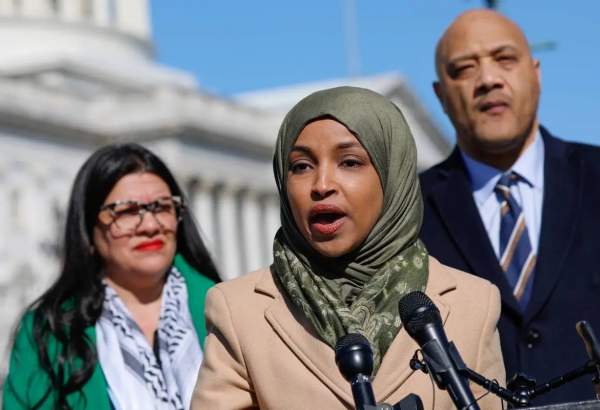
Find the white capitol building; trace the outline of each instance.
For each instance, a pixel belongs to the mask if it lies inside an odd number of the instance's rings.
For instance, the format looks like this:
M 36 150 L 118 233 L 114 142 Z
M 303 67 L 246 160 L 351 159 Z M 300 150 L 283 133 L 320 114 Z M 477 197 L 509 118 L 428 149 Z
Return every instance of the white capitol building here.
M 217 262 L 225 280 L 270 263 L 272 238 L 279 225 L 278 201 L 271 167 L 272 151 L 278 128 L 285 112 L 302 97 L 317 89 L 346 84 L 367 87 L 388 96 L 403 109 L 416 138 L 421 169 L 441 160 L 449 151 L 449 144 L 399 74 L 395 73 L 256 91 L 230 99 L 207 93 L 200 88 L 191 74 L 160 65 L 154 61 L 148 0 L 0 0 L 0 312 L 0 376 L 5 369 L 10 331 L 21 310 L 44 290 L 56 275 L 66 204 L 75 173 L 90 153 L 103 144 L 120 141 L 137 141 L 149 147 L 164 159 L 186 191 L 205 239 Z

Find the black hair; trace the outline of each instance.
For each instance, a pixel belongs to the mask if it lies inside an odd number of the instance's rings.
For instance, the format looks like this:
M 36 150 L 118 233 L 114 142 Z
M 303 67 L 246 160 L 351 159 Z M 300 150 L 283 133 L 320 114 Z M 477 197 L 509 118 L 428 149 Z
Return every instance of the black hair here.
M 71 393 L 80 390 L 92 375 L 98 360 L 95 347 L 84 333 L 86 328 L 94 326 L 102 311 L 104 292 L 101 275 L 103 263 L 94 248 L 93 233 L 100 207 L 117 182 L 126 175 L 138 172 L 148 172 L 159 176 L 169 187 L 172 195 L 181 197 L 186 203 L 184 194 L 164 162 L 149 150 L 136 143 L 108 145 L 99 149 L 91 155 L 78 172 L 71 191 L 66 219 L 61 271 L 53 285 L 28 308 L 33 311 L 33 337 L 37 346 L 40 365 L 49 377 L 50 388 L 36 405 L 41 406 L 50 395 L 56 399 L 55 408 L 69 409 L 66 397 Z M 192 215 L 184 209 L 177 231 L 177 251 L 196 270 L 216 282 L 220 281 L 216 268 L 200 236 Z M 52 338 L 61 346 L 56 353 L 49 351 L 49 342 Z

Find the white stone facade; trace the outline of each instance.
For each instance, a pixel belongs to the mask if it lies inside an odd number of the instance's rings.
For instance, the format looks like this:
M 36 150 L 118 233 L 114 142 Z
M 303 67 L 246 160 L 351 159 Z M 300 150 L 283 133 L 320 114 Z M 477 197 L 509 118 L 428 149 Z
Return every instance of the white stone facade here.
M 204 93 L 190 74 L 158 65 L 153 61 L 147 0 L 0 0 L 0 311 L 0 374 L 5 368 L 10 331 L 20 312 L 52 282 L 59 268 L 59 258 L 66 206 L 75 173 L 91 152 L 108 142 L 135 141 L 147 146 L 165 160 L 188 195 L 189 205 L 225 280 L 270 263 L 272 239 L 279 225 L 279 205 L 271 167 L 273 145 L 283 112 L 303 95 L 294 94 L 282 105 L 271 90 L 260 97 L 245 96 L 235 101 Z M 363 79 L 367 85 L 404 105 L 410 125 L 419 130 L 416 143 L 424 149 L 419 164 L 430 164 L 446 155 L 448 146 L 411 95 L 400 77 L 385 76 L 386 86 L 381 88 L 381 78 Z

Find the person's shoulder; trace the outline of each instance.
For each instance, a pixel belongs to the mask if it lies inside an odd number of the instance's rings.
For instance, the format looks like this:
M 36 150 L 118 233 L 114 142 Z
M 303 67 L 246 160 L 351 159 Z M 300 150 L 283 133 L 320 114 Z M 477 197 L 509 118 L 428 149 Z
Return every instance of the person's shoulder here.
M 489 330 L 496 326 L 501 310 L 501 302 L 499 290 L 496 286 L 487 280 L 468 273 L 442 264 L 430 257 L 430 279 L 431 287 L 428 283 L 428 293 L 432 292 L 430 296 L 439 297 L 439 301 L 447 306 L 452 313 L 452 319 L 448 324 L 453 331 L 460 333 L 469 330 L 478 334 L 490 326 Z
M 556 149 L 555 147 L 562 147 L 568 156 L 573 156 L 588 160 L 592 160 L 595 164 L 600 158 L 600 146 L 574 141 L 568 141 L 554 135 L 546 129 L 542 127 L 542 133 L 545 137 L 544 140 L 545 144 L 549 144 L 551 150 Z
M 426 169 L 419 173 L 419 177 L 421 181 L 428 181 L 439 178 L 439 176 L 447 172 L 449 158 L 446 159 Z
M 210 288 L 208 292 L 205 312 L 208 322 L 216 323 L 231 322 L 237 328 L 246 330 L 240 332 L 250 331 L 252 327 L 258 326 L 264 316 L 265 311 L 280 296 L 269 268 L 264 268 L 243 275 L 237 278 L 222 282 Z
M 221 282 L 215 285 L 215 287 L 226 293 L 237 292 L 246 292 L 248 289 L 253 290 L 257 284 L 266 278 L 272 276 L 269 267 L 264 267 L 242 275 L 236 278 Z
M 31 376 L 40 370 L 37 353 L 38 347 L 33 335 L 34 315 L 34 310 L 28 310 L 23 315 L 15 328 L 14 339 L 11 346 L 10 361 L 6 382 L 6 386 L 10 386 L 10 393 L 6 388 L 4 398 L 10 397 L 9 401 L 12 402 L 13 398 L 18 396 L 25 387 L 26 382 Z
M 589 144 L 577 142 L 565 142 L 570 148 L 571 152 L 579 156 L 584 160 L 591 161 L 594 165 L 599 166 L 600 154 L 600 147 Z
M 491 292 L 498 292 L 497 287 L 489 281 L 485 279 L 440 263 L 437 259 L 430 257 L 430 280 L 435 287 L 445 286 L 448 290 L 452 289 L 459 295 L 469 294 L 474 298 L 483 298 Z
M 419 181 L 423 192 L 427 193 L 438 181 L 446 179 L 452 169 L 455 169 L 460 166 L 460 155 L 456 148 L 455 148 L 449 156 L 442 161 L 419 173 Z
M 14 343 L 15 341 L 15 346 L 32 346 L 36 343 L 33 340 L 33 330 L 35 313 L 35 309 L 28 309 L 21 317 L 16 326 L 14 334 L 15 336 Z
M 242 275 L 236 278 L 219 283 L 210 289 L 208 293 L 221 293 L 227 301 L 243 301 L 247 302 L 260 297 L 264 294 L 274 296 L 277 292 L 270 268 L 265 267 Z
M 25 360 L 29 363 L 35 363 L 37 366 L 37 354 L 29 354 L 39 350 L 38 342 L 34 333 L 34 328 L 38 328 L 47 325 L 39 322 L 45 320 L 36 306 L 25 311 L 15 328 L 14 333 L 14 338 L 12 348 L 12 355 L 21 361 Z M 53 357 L 61 347 L 62 343 L 57 340 L 51 332 L 48 337 L 44 340 L 49 353 Z

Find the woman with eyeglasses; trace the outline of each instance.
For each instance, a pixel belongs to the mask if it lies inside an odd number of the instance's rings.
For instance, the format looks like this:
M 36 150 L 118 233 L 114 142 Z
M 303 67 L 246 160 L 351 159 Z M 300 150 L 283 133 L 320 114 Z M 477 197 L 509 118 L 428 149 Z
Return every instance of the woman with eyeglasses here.
M 168 168 L 155 154 L 136 144 L 123 144 L 104 147 L 95 152 L 79 170 L 72 189 L 67 216 L 62 268 L 58 279 L 28 310 L 21 321 L 15 337 L 8 375 L 4 385 L 4 409 L 43 409 L 188 409 L 202 355 L 201 345 L 205 337 L 204 298 L 207 289 L 219 280 L 215 266 L 199 234 L 193 218 L 186 206 L 184 195 Z
M 206 310 L 208 333 L 205 353 L 192 403 L 193 409 L 354 409 L 351 387 L 336 366 L 334 347 L 347 333 L 360 333 L 366 337 L 373 351 L 373 388 L 377 402 L 396 403 L 411 392 L 419 395 L 426 409 L 454 409 L 448 394 L 436 388 L 429 375 L 413 371 L 409 364 L 418 347 L 403 328 L 398 311 L 399 301 L 411 291 L 425 291 L 440 310 L 449 339 L 453 340 L 468 366 L 489 378 L 504 383 L 504 369 L 496 325 L 500 314 L 499 290 L 488 282 L 443 265 L 429 255 L 419 239 L 423 207 L 417 176 L 416 148 L 411 132 L 400 110 L 386 98 L 369 90 L 351 87 L 340 87 L 314 93 L 299 102 L 284 118 L 276 143 L 273 166 L 281 204 L 281 228 L 273 239 L 273 263 L 270 267 L 215 286 L 208 292 Z M 474 387 L 475 397 L 485 396 L 480 403 L 482 409 L 501 408 L 500 400 Z

